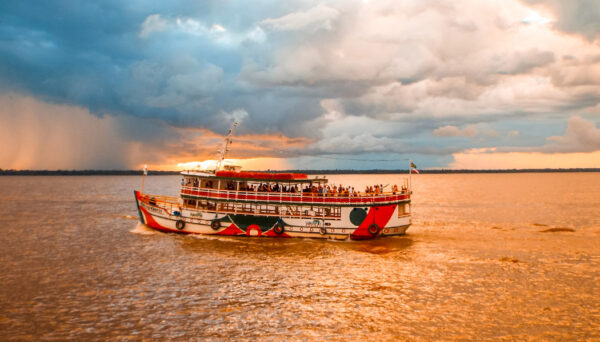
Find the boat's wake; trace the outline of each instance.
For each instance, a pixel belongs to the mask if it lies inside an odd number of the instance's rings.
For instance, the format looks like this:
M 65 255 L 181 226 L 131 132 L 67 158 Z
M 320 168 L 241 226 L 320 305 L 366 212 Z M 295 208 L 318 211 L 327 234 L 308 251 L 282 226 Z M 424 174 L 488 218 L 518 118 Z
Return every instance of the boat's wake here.
M 154 235 L 160 233 L 155 230 L 150 228 L 143 224 L 139 222 L 138 222 L 135 227 L 135 228 L 129 231 L 132 233 L 143 235 Z

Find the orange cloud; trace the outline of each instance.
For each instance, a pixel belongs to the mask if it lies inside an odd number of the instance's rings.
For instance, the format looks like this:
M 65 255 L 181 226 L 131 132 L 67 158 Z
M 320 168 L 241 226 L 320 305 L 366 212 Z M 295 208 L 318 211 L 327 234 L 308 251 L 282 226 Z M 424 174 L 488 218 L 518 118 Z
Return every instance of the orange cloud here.
M 494 152 L 494 149 L 473 149 L 468 151 L 453 154 L 455 161 L 449 165 L 451 169 L 500 169 L 555 168 L 596 168 L 600 167 L 600 151 L 591 152 L 565 153 L 554 153 L 554 154 L 534 152 Z
M 224 165 L 233 165 L 240 166 L 245 170 L 264 170 L 268 169 L 273 170 L 286 170 L 291 168 L 290 164 L 286 159 L 280 158 L 270 158 L 265 158 L 232 159 L 224 159 Z M 210 170 L 215 168 L 218 160 L 212 159 L 208 160 L 187 162 L 188 163 L 179 163 L 176 165 L 151 165 L 149 169 L 162 170 L 164 169 L 169 170 L 193 170 L 198 169 L 202 170 L 205 169 Z M 138 167 L 141 168 L 142 164 Z
M 313 141 L 311 139 L 300 137 L 294 138 L 286 136 L 280 133 L 272 134 L 252 134 L 234 135 L 230 150 L 227 156 L 228 158 L 247 159 L 252 159 L 278 156 L 283 157 L 292 151 L 301 149 Z M 178 163 L 185 162 L 192 162 L 200 160 L 213 159 L 216 157 L 216 153 L 221 147 L 225 135 L 218 134 L 205 128 L 177 128 L 177 130 L 185 140 L 186 149 L 181 149 L 179 145 L 174 146 L 172 150 L 178 159 Z

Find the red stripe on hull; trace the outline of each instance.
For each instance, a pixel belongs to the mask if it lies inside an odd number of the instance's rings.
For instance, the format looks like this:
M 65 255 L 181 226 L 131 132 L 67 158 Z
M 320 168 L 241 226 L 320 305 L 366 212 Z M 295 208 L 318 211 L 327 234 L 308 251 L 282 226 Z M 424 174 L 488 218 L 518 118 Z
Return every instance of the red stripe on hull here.
M 393 205 L 385 206 L 371 207 L 366 217 L 358 228 L 351 234 L 351 238 L 355 240 L 359 240 L 372 239 L 379 235 L 384 228 L 390 220 L 392 216 L 395 211 L 397 205 Z M 377 234 L 373 235 L 369 233 L 368 228 L 373 223 L 377 224 L 380 230 Z

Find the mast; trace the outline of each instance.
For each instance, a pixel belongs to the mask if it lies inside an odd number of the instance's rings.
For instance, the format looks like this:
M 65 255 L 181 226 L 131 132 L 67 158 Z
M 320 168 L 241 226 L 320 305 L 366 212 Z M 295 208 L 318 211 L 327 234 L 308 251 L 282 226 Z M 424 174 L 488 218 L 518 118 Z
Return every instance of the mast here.
M 147 169 L 147 164 L 144 164 L 142 180 L 142 194 L 144 193 L 145 177 L 146 177 L 148 172 Z
M 234 132 L 235 127 L 239 124 L 236 120 L 231 126 L 228 133 L 227 137 L 224 140 L 223 145 L 221 150 L 218 150 L 219 156 L 215 170 L 215 172 L 219 171 L 225 158 L 226 153 L 229 151 L 229 145 L 231 144 L 232 140 L 231 138 Z

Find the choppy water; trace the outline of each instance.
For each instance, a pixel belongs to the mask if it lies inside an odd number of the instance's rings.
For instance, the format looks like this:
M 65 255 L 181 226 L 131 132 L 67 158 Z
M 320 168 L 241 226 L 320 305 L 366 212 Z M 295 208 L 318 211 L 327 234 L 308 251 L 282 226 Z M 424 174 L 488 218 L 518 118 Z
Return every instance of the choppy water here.
M 496 340 L 501 339 L 600 340 L 600 174 L 550 174 L 420 175 L 414 177 L 414 223 L 406 236 L 369 242 L 339 242 L 295 239 L 207 238 L 157 233 L 138 224 L 132 190 L 142 185 L 140 177 L 0 177 L 0 336 L 2 340 L 139 340 L 241 339 L 344 340 Z M 360 190 L 368 183 L 400 183 L 403 176 L 375 175 L 330 176 L 333 183 L 354 184 Z M 149 177 L 146 182 L 148 192 L 176 195 L 180 177 L 174 176 Z

